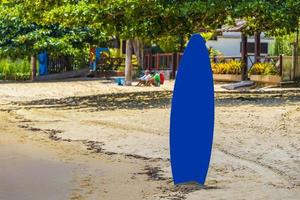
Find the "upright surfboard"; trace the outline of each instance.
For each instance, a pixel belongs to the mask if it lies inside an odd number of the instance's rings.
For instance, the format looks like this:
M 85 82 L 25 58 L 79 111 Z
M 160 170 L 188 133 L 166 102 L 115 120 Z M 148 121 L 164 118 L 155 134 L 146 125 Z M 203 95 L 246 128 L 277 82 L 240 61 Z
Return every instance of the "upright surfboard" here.
M 171 165 L 174 183 L 177 184 L 192 182 L 196 182 L 200 184 L 204 184 L 208 171 L 212 148 L 214 125 L 214 95 L 213 78 L 208 51 L 205 44 L 205 40 L 198 34 L 194 34 L 191 38 L 185 50 L 179 66 L 179 69 L 177 73 L 173 96 L 172 105 L 170 127 L 170 147 Z

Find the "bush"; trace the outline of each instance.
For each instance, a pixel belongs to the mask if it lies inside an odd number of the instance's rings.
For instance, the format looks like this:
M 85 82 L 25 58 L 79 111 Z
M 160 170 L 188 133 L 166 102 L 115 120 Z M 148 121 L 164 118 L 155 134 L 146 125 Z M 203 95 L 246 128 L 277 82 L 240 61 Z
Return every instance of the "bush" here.
M 24 59 L 10 60 L 12 59 L 1 59 L 0 62 L 0 79 L 5 80 L 28 80 L 30 77 L 31 70 L 30 63 L 28 60 Z
M 249 71 L 249 75 L 274 75 L 278 74 L 278 71 L 273 63 L 255 63 Z
M 292 56 L 293 48 L 293 47 L 292 43 L 295 42 L 296 36 L 296 34 L 289 34 L 291 35 L 286 35 L 278 36 L 275 38 L 275 42 L 271 44 L 270 48 L 270 52 L 268 52 L 272 55 L 278 55 L 282 54 L 286 56 Z M 300 45 L 298 45 L 298 51 L 300 51 Z
M 231 61 L 223 63 L 212 63 L 212 70 L 214 74 L 233 74 L 240 75 L 243 67 L 243 63 L 240 61 L 231 60 Z

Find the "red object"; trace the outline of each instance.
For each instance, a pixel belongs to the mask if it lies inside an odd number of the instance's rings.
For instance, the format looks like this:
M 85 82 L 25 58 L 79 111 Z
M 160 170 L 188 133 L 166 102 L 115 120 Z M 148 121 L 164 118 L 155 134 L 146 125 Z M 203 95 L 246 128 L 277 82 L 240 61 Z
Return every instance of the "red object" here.
M 160 72 L 160 84 L 164 84 L 164 73 L 162 72 Z

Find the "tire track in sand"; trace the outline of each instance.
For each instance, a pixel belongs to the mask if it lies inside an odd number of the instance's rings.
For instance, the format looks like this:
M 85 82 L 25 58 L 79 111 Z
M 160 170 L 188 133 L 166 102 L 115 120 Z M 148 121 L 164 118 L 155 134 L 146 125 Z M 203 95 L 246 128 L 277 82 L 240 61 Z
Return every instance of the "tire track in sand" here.
M 225 156 L 228 156 L 239 161 L 239 163 L 252 169 L 259 174 L 261 175 L 259 176 L 263 176 L 266 177 L 261 179 L 263 180 L 267 180 L 267 181 L 272 183 L 276 182 L 278 183 L 279 182 L 284 185 L 276 186 L 278 185 L 273 185 L 273 186 L 282 188 L 291 189 L 295 188 L 300 186 L 298 184 L 293 182 L 294 181 L 293 177 L 290 176 L 285 173 L 284 172 L 264 163 L 248 158 L 239 156 L 239 155 L 232 153 L 222 148 L 218 147 L 215 147 L 217 151 Z

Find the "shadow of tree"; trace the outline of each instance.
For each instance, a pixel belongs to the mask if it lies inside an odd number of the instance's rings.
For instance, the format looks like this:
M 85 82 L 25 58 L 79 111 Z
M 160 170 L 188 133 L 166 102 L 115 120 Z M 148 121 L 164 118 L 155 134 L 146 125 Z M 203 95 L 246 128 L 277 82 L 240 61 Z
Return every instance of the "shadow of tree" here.
M 78 97 L 71 97 L 60 99 L 45 99 L 33 101 L 25 102 L 17 102 L 16 104 L 23 106 L 35 106 L 39 108 L 49 108 L 72 109 L 78 109 L 91 108 L 97 110 L 105 110 L 128 109 L 135 109 L 158 108 L 162 108 L 169 107 L 171 104 L 172 92 L 168 91 L 156 91 L 154 92 L 145 92 L 123 93 L 108 94 Z
M 228 106 L 228 107 L 232 106 L 251 105 L 269 107 L 277 107 L 275 106 L 297 103 L 300 101 L 300 95 L 298 94 L 226 94 L 228 95 L 221 94 L 217 94 L 215 104 L 216 102 L 216 106 Z
M 39 108 L 48 108 L 71 109 L 90 109 L 93 111 L 124 109 L 138 109 L 161 108 L 171 108 L 172 91 L 149 91 L 147 92 L 116 93 L 110 94 L 106 94 L 77 97 L 71 97 L 60 99 L 45 99 L 32 101 L 20 102 L 15 102 L 15 104 L 22 106 L 26 106 L 28 110 L 32 107 Z M 266 94 L 215 94 L 215 106 L 229 106 L 227 107 L 236 106 L 249 105 L 273 107 L 280 105 L 295 103 L 300 101 L 300 95 L 293 94 L 295 95 L 274 94 L 270 95 Z

